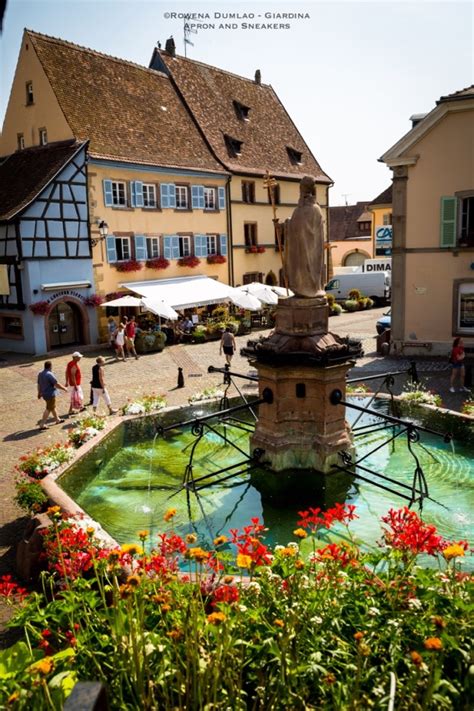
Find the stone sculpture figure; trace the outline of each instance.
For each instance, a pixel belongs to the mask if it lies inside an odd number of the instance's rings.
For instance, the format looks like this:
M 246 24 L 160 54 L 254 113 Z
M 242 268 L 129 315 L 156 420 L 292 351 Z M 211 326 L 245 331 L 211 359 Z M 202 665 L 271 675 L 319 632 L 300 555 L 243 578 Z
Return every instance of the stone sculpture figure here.
M 325 296 L 324 285 L 324 251 L 323 218 L 321 210 L 316 201 L 316 187 L 314 178 L 305 175 L 300 184 L 300 198 L 291 218 L 286 220 L 284 224 L 285 241 L 284 246 L 285 253 L 284 266 L 287 283 L 289 287 L 294 293 L 296 297 L 313 298 Z

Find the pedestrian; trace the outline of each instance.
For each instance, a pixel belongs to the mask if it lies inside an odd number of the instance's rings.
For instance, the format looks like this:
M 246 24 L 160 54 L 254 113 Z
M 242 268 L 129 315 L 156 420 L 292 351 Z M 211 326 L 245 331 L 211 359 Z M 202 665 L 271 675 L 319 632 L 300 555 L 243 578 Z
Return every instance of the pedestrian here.
M 70 397 L 70 405 L 68 415 L 74 414 L 76 412 L 84 410 L 84 397 L 81 385 L 81 380 L 82 376 L 80 368 L 80 361 L 83 356 L 80 352 L 77 351 L 72 354 L 72 360 L 67 364 L 65 374 L 65 384 L 69 391 Z
M 220 346 L 220 355 L 224 352 L 226 359 L 226 363 L 230 365 L 236 346 L 235 338 L 233 333 L 229 327 L 227 327 L 222 335 Z
M 93 397 L 93 412 L 96 413 L 99 400 L 102 396 L 107 406 L 110 415 L 114 414 L 118 411 L 112 408 L 111 400 L 105 385 L 104 371 L 103 367 L 105 360 L 102 356 L 96 357 L 96 363 L 92 369 L 92 378 L 91 382 Z
M 66 387 L 59 383 L 52 371 L 52 362 L 47 360 L 44 364 L 44 369 L 39 373 L 37 378 L 38 392 L 38 399 L 44 398 L 45 402 L 45 409 L 39 424 L 41 430 L 49 429 L 46 423 L 50 414 L 54 417 L 55 423 L 60 423 L 64 421 L 57 415 L 56 405 L 57 389 L 67 391 Z
M 125 341 L 128 354 L 133 354 L 138 361 L 138 356 L 135 349 L 135 343 L 136 329 L 135 316 L 132 316 L 125 326 L 125 333 L 126 339 Z
M 111 315 L 108 320 L 107 329 L 108 329 L 109 341 L 111 348 L 115 353 L 115 341 L 118 328 L 114 318 Z
M 450 356 L 451 371 L 450 384 L 450 392 L 456 392 L 454 387 L 457 376 L 459 376 L 459 392 L 470 392 L 469 388 L 465 387 L 464 383 L 465 379 L 465 368 L 464 364 L 465 354 L 463 341 L 461 337 L 458 337 L 454 339 Z
M 123 323 L 120 323 L 117 331 L 115 339 L 116 351 L 116 360 L 123 359 L 121 360 L 126 361 L 126 358 L 124 350 L 125 342 L 125 328 Z

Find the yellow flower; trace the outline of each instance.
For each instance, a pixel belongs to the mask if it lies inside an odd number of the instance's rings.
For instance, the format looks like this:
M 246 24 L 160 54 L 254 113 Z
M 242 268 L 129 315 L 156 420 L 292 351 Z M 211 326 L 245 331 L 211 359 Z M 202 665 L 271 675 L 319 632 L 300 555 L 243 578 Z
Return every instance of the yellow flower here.
M 139 531 L 137 534 L 140 540 L 144 540 L 148 537 L 149 533 L 149 531 L 147 530 L 141 530 L 143 531 Z
M 465 554 L 464 547 L 459 544 L 453 544 L 443 549 L 443 554 L 444 558 L 448 561 L 454 558 L 459 557 L 463 557 Z
M 50 507 L 46 510 L 46 514 L 50 516 L 60 513 L 61 509 L 60 506 L 56 505 Z
M 208 623 L 216 625 L 220 625 L 221 623 L 225 622 L 226 618 L 225 614 L 221 612 L 215 612 L 208 615 L 207 618 Z
M 136 544 L 123 544 L 121 548 L 122 553 L 127 553 L 133 556 L 134 555 L 139 555 L 143 554 L 143 548 L 140 546 Z
M 12 704 L 19 699 L 20 695 L 20 692 L 18 691 L 14 691 L 9 697 L 7 701 L 8 704 Z
M 165 513 L 163 518 L 164 518 L 165 521 L 168 522 L 176 515 L 177 511 L 177 509 L 173 508 L 169 508 Z
M 227 536 L 223 535 L 216 537 L 213 542 L 215 546 L 218 546 L 223 544 L 227 542 L 228 540 Z
M 91 526 L 86 528 L 86 532 L 89 536 L 93 536 L 95 533 L 95 528 Z
M 135 587 L 139 586 L 141 580 L 139 575 L 133 574 L 128 577 L 126 583 L 131 587 Z
M 280 619 L 275 619 L 274 621 L 274 625 L 279 627 L 282 628 L 284 627 L 284 622 Z
M 304 568 L 305 566 L 305 564 L 303 560 L 301 559 L 299 559 L 295 561 L 295 568 L 298 570 L 300 570 Z
M 283 558 L 284 557 L 294 557 L 296 556 L 298 552 L 297 548 L 293 547 L 284 547 L 279 551 Z
M 252 563 L 252 560 L 250 556 L 245 554 L 239 553 L 237 556 L 237 560 L 236 562 L 238 567 L 245 568 L 250 568 Z
M 111 550 L 108 555 L 108 561 L 109 563 L 113 563 L 117 562 L 120 556 L 120 552 L 117 550 Z
M 304 539 L 302 538 L 306 538 L 308 534 L 307 533 L 304 529 L 300 528 L 297 528 L 297 529 L 293 531 L 293 534 L 299 538 Z
M 54 665 L 51 657 L 45 657 L 33 664 L 30 668 L 31 671 L 39 673 L 45 675 L 49 674 L 52 670 Z
M 196 534 L 191 533 L 186 535 L 186 541 L 188 544 L 192 544 L 196 542 L 197 538 Z
M 426 639 L 424 643 L 425 649 L 434 651 L 438 651 L 442 649 L 443 648 L 443 644 L 441 639 L 436 637 L 431 637 Z
M 163 604 L 161 607 L 161 611 L 162 613 L 166 613 L 170 611 L 171 610 L 171 606 L 168 604 Z
M 208 559 L 210 554 L 206 551 L 199 547 L 195 547 L 193 548 L 189 548 L 186 552 L 185 557 L 193 559 L 200 563 L 204 562 Z

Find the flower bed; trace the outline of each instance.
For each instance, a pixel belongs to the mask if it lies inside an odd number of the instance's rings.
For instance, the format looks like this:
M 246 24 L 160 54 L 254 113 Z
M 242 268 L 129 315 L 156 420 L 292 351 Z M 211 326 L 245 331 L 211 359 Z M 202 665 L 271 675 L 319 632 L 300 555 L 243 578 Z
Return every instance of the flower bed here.
M 207 263 L 212 264 L 222 264 L 226 263 L 227 259 L 224 255 L 208 255 L 207 258 Z
M 420 383 L 416 383 L 408 386 L 400 395 L 399 399 L 407 403 L 415 405 L 426 404 L 438 407 L 442 407 L 442 400 L 440 395 L 432 390 L 428 390 Z
M 216 387 L 211 387 L 203 390 L 203 391 L 192 394 L 188 399 L 189 404 L 194 403 L 215 398 L 220 398 L 224 397 L 224 391 Z
M 133 401 L 128 401 L 126 405 L 122 407 L 122 414 L 125 415 L 147 414 L 153 412 L 163 409 L 166 405 L 166 397 L 163 395 L 158 396 L 152 394 Z
M 392 707 L 399 710 L 463 708 L 472 687 L 471 650 L 474 621 L 468 610 L 473 578 L 460 572 L 460 562 L 467 552 L 464 541 L 446 542 L 409 509 L 392 510 L 384 517 L 380 547 L 367 555 L 361 552 L 350 534 L 350 521 L 356 516 L 354 507 L 338 505 L 324 512 L 314 508 L 302 512 L 293 534 L 296 540 L 271 549 L 262 542 L 263 526 L 256 518 L 247 527 L 217 536 L 211 545 L 200 544 L 194 532 L 179 537 L 173 527 L 177 510 L 171 509 L 164 515 L 167 530 L 150 541 L 148 531 L 137 532 L 137 541 L 114 549 L 97 547 L 93 528 L 80 527 L 61 516 L 57 506 L 48 510 L 54 524 L 43 537 L 47 566 L 42 590 L 29 596 L 8 575 L 0 579 L 0 593 L 17 610 L 9 626 L 22 631 L 26 638 L 0 653 L 0 697 L 17 708 L 61 708 L 77 679 L 95 679 L 106 684 L 111 708 L 211 709 L 359 709 Z M 416 564 L 420 553 L 436 557 L 440 570 L 424 569 Z M 324 535 L 336 524 L 345 532 L 341 543 L 327 543 Z
M 98 434 L 105 426 L 105 418 L 97 416 L 87 416 L 82 419 L 74 423 L 74 429 L 70 430 L 68 434 L 68 438 L 72 445 L 78 448 Z
M 20 472 L 32 478 L 41 479 L 60 466 L 64 463 L 69 461 L 73 456 L 73 449 L 70 445 L 58 443 L 48 448 L 39 448 L 30 454 L 21 456 L 19 463 L 16 468 Z

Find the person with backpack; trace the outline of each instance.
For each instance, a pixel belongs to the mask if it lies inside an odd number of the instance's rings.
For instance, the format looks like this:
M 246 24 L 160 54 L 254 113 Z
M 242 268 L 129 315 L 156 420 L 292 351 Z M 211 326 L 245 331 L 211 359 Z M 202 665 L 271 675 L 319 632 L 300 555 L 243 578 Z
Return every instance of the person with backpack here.
M 459 392 L 470 392 L 469 388 L 465 387 L 464 383 L 465 379 L 465 368 L 464 364 L 465 354 L 463 341 L 461 337 L 456 337 L 453 341 L 450 358 L 451 369 L 450 386 L 450 392 L 452 393 L 456 392 L 455 387 L 455 381 L 459 375 Z

